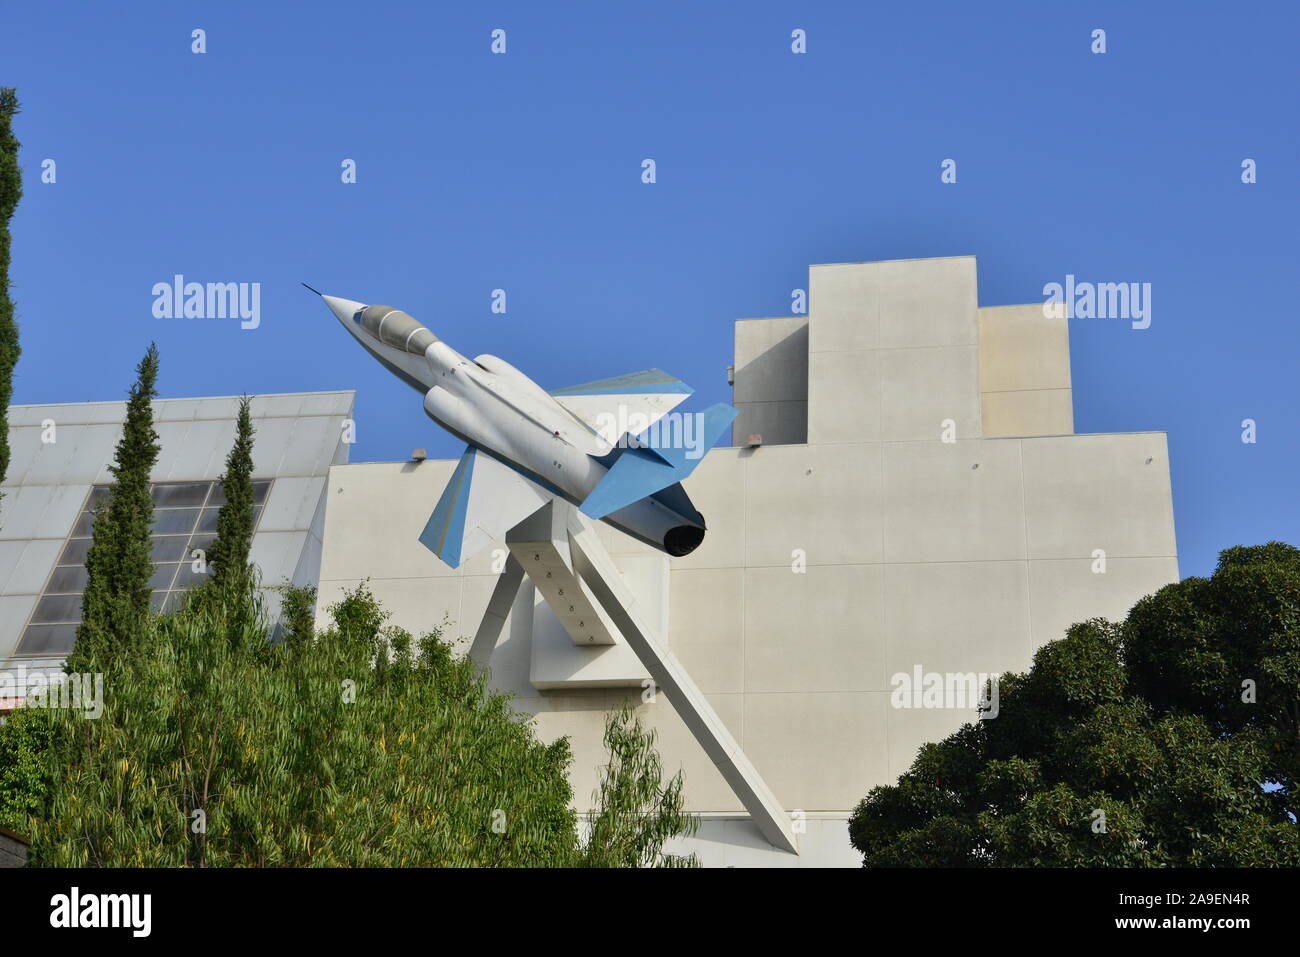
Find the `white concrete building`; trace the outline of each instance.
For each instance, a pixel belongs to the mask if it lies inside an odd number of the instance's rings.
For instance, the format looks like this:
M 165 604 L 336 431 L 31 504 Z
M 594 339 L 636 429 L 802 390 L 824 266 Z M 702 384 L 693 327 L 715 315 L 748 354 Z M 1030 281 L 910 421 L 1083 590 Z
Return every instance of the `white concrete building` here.
M 1034 650 L 1087 617 L 1121 617 L 1138 598 L 1178 578 L 1166 440 L 1163 433 L 1074 435 L 1066 320 L 1045 318 L 1041 304 L 979 308 L 974 257 L 812 266 L 809 316 L 736 322 L 734 447 L 714 449 L 685 484 L 710 529 L 700 548 L 673 560 L 599 523 L 599 535 L 676 657 L 796 825 L 800 853 L 780 852 L 760 836 L 737 797 L 662 692 L 638 710 L 657 732 L 666 768 L 683 770 L 690 807 L 706 820 L 690 847 L 711 865 L 803 866 L 857 865 L 844 822 L 871 786 L 892 782 L 909 767 L 918 747 L 975 718 L 975 702 L 957 700 L 942 708 L 892 706 L 898 676 L 991 674 L 1027 668 Z M 456 465 L 455 461 L 339 464 L 330 470 L 320 582 L 321 609 L 365 578 L 398 624 L 417 633 L 446 620 L 448 634 L 469 644 L 488 606 L 505 551 L 488 550 L 452 571 L 415 539 Z M 569 734 L 576 757 L 572 784 L 582 809 L 597 786 L 605 714 L 638 688 L 602 688 L 563 678 L 551 613 L 525 579 L 489 663 L 493 686 L 515 693 L 545 740 Z
M 733 447 L 713 449 L 684 485 L 709 525 L 704 542 L 688 556 L 672 559 L 600 523 L 594 527 L 641 611 L 793 824 L 797 855 L 769 844 L 664 691 L 638 706 L 669 772 L 682 769 L 690 808 L 705 820 L 698 836 L 678 844 L 715 866 L 857 866 L 844 821 L 873 785 L 891 783 L 910 766 L 918 747 L 976 718 L 975 700 L 948 699 L 942 707 L 896 707 L 900 683 L 931 674 L 965 676 L 1026 669 L 1035 649 L 1087 617 L 1122 617 L 1138 598 L 1178 578 L 1167 451 L 1164 433 L 1074 435 L 1067 321 L 1044 317 L 1042 305 L 978 307 L 974 257 L 812 266 L 809 315 L 736 322 Z M 342 425 L 352 416 L 352 392 L 259 397 L 255 402 L 255 476 L 264 491 L 253 548 L 265 581 L 320 582 L 319 612 L 365 578 L 396 623 L 418 634 L 445 622 L 446 634 L 470 648 L 498 582 L 505 549 L 489 549 L 451 570 L 417 540 L 457 462 L 348 463 Z M 56 668 L 71 645 L 93 486 L 105 484 L 124 409 L 119 402 L 11 408 L 12 463 L 0 514 L 0 668 Z M 572 780 L 577 806 L 585 810 L 598 783 L 605 714 L 631 694 L 641 701 L 643 668 L 623 658 L 621 671 L 592 667 L 526 578 L 501 611 L 509 612 L 498 642 L 475 648 L 495 687 L 513 692 L 546 741 L 569 734 L 575 756 Z M 164 399 L 154 406 L 163 450 L 155 475 L 160 605 L 186 586 L 183 553 L 202 540 L 215 514 L 214 486 L 234 434 L 235 399 Z M 58 424 L 58 443 L 41 441 L 48 420 Z

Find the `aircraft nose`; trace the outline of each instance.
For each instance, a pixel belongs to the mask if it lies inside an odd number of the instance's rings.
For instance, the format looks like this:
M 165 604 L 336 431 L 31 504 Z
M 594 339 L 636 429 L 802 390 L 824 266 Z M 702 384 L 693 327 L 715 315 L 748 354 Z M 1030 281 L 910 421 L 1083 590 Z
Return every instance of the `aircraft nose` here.
M 357 312 L 366 308 L 366 304 L 354 301 L 322 294 L 321 298 L 340 321 L 346 325 L 351 325 L 354 317 Z

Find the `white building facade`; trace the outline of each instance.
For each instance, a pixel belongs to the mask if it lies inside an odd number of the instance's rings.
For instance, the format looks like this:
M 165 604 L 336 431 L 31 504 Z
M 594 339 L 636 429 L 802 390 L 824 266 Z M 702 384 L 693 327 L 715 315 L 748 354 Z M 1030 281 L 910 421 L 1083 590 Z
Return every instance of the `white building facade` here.
M 501 635 L 474 654 L 489 667 L 493 687 L 513 693 L 543 739 L 572 738 L 574 803 L 585 811 L 599 783 L 605 715 L 630 697 L 657 738 L 665 768 L 684 775 L 689 810 L 703 819 L 699 835 L 675 844 L 713 866 L 857 866 L 845 821 L 872 786 L 895 782 L 922 746 L 977 718 L 975 694 L 949 694 L 937 704 L 907 691 L 936 674 L 957 690 L 984 676 L 1026 669 L 1035 650 L 1088 617 L 1121 618 L 1137 599 L 1178 578 L 1167 446 L 1164 433 L 1074 435 L 1067 320 L 1045 316 L 1043 305 L 979 307 L 974 257 L 811 266 L 808 316 L 741 320 L 735 326 L 733 445 L 712 450 L 684 485 L 709 525 L 705 541 L 687 557 L 670 558 L 598 522 L 598 536 L 647 621 L 790 821 L 797 854 L 770 844 L 664 691 L 647 692 L 634 658 L 621 681 L 573 662 L 586 651 L 558 633 L 556 617 L 528 580 L 506 598 Z M 347 464 L 353 392 L 258 396 L 253 403 L 258 509 L 252 556 L 266 585 L 319 583 L 318 614 L 364 579 L 397 624 L 417 634 L 439 627 L 468 651 L 496 590 L 506 550 L 493 547 L 450 570 L 417 539 L 456 465 L 455 460 Z M 91 508 L 120 436 L 124 402 L 10 408 L 12 462 L 0 508 L 0 670 L 58 670 L 76 629 Z M 156 605 L 166 608 L 188 584 L 185 558 L 214 532 L 220 474 L 235 433 L 236 398 L 160 399 L 154 411 L 163 453 L 154 472 Z
M 1137 599 L 1178 578 L 1167 447 L 1164 433 L 1074 435 L 1067 320 L 1045 316 L 1042 304 L 979 308 L 974 257 L 812 266 L 809 316 L 737 321 L 734 375 L 734 446 L 712 450 L 684 486 L 709 524 L 703 545 L 686 557 L 670 559 L 600 523 L 600 538 L 667 644 L 792 821 L 800 853 L 778 850 L 762 838 L 738 798 L 662 691 L 646 702 L 641 687 L 600 687 L 554 680 L 553 616 L 526 579 L 515 597 L 501 638 L 487 657 L 493 686 L 514 693 L 545 740 L 570 735 L 575 758 L 572 779 L 577 806 L 585 810 L 598 783 L 605 715 L 630 695 L 657 736 L 665 767 L 684 774 L 689 808 L 704 820 L 698 836 L 678 844 L 715 866 L 855 866 L 845 821 L 871 787 L 896 781 L 921 746 L 976 718 L 976 700 L 950 694 L 940 708 L 898 691 L 932 674 L 965 678 L 1027 669 L 1034 650 L 1088 617 L 1122 617 Z M 453 571 L 424 549 L 416 539 L 456 465 L 451 461 L 343 464 L 330 469 L 320 580 L 321 609 L 366 578 L 396 624 L 418 633 L 440 624 L 467 648 L 488 608 L 505 550 L 490 548 Z

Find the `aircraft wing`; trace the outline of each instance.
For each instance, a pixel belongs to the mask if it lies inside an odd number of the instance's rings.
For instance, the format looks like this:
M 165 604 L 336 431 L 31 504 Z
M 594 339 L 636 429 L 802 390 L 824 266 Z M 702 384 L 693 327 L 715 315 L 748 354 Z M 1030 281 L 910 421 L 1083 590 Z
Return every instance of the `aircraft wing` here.
M 693 393 L 693 388 L 661 369 L 651 369 L 554 390 L 549 393 L 570 413 L 609 442 L 617 442 L 624 433 L 639 434 Z
M 421 543 L 454 569 L 493 542 L 503 540 L 506 531 L 551 500 L 553 494 L 529 478 L 471 444 L 466 450 L 419 537 Z

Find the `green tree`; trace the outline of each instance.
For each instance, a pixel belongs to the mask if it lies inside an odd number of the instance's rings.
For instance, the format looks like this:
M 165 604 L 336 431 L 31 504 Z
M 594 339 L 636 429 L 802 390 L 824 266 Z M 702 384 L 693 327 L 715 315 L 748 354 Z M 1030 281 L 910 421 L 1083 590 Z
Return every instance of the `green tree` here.
M 10 236 L 9 223 L 22 194 L 22 181 L 18 158 L 19 143 L 12 132 L 12 118 L 20 111 L 15 89 L 10 88 L 0 89 L 0 483 L 5 479 L 10 458 L 8 435 L 7 413 L 12 394 L 12 377 L 20 352 L 19 339 L 14 306 L 9 294 Z
M 695 834 L 699 820 L 684 813 L 683 780 L 679 771 L 665 787 L 662 782 L 662 765 L 655 747 L 655 734 L 644 730 L 629 703 L 607 717 L 604 740 L 609 755 L 588 827 L 588 835 L 579 857 L 581 864 L 588 867 L 694 866 L 695 858 L 662 854 L 662 846 L 669 839 L 680 834 Z
M 236 439 L 228 455 L 221 483 L 225 501 L 218 511 L 217 536 L 206 555 L 211 567 L 214 586 L 226 589 L 240 589 L 251 570 L 249 566 L 249 555 L 253 533 L 253 494 L 252 481 L 254 430 L 251 419 L 249 396 L 241 399 L 237 419 Z
M 1300 550 L 1275 542 L 1225 550 L 1211 578 L 1187 578 L 1140 600 L 1121 624 L 1095 619 L 1072 627 L 1065 638 L 1040 648 L 1028 673 L 1002 677 L 997 718 L 966 725 L 943 741 L 925 745 L 898 784 L 873 788 L 852 815 L 849 836 L 868 866 L 1300 866 L 1297 779 L 1300 755 Z
M 529 717 L 514 712 L 507 696 L 493 692 L 469 659 L 457 657 L 436 630 L 416 641 L 405 631 L 385 626 L 385 614 L 363 584 L 331 608 L 329 628 L 273 645 L 256 607 L 234 616 L 228 602 L 189 601 L 174 615 L 148 617 L 133 653 L 108 660 L 104 716 L 90 722 L 69 711 L 49 712 L 58 725 L 50 751 L 53 777 L 48 810 L 34 828 L 31 864 L 63 866 L 566 866 L 680 862 L 659 852 L 680 821 L 680 783 L 658 790 L 658 763 L 647 758 L 645 737 L 633 728 L 612 732 L 619 740 L 608 813 L 599 827 L 601 846 L 588 849 L 579 838 L 566 771 L 572 760 L 566 738 L 546 745 L 536 739 Z M 236 617 L 246 632 L 241 640 L 223 641 Z M 256 590 L 248 584 L 243 600 L 256 603 Z
M 314 638 L 314 616 L 318 590 L 313 586 L 282 586 L 280 590 L 282 596 L 280 610 L 281 633 L 284 641 L 292 645 L 305 645 Z
M 149 613 L 150 579 L 154 571 L 150 538 L 153 508 L 150 492 L 150 474 L 159 454 L 158 437 L 153 428 L 152 400 L 156 397 L 156 381 L 159 363 L 157 349 L 152 343 L 137 368 L 137 380 L 130 389 L 122 437 L 116 447 L 115 463 L 109 468 L 114 478 L 106 502 L 98 509 L 93 526 L 93 541 L 85 561 L 88 575 L 83 597 L 82 622 L 78 629 L 76 648 L 68 660 L 69 671 L 102 672 L 107 658 L 131 646 Z
M 0 724 L 0 825 L 25 835 L 30 833 L 33 819 L 40 816 L 48 793 L 50 774 L 47 758 L 47 748 L 51 725 L 47 713 L 40 709 L 19 708 Z

